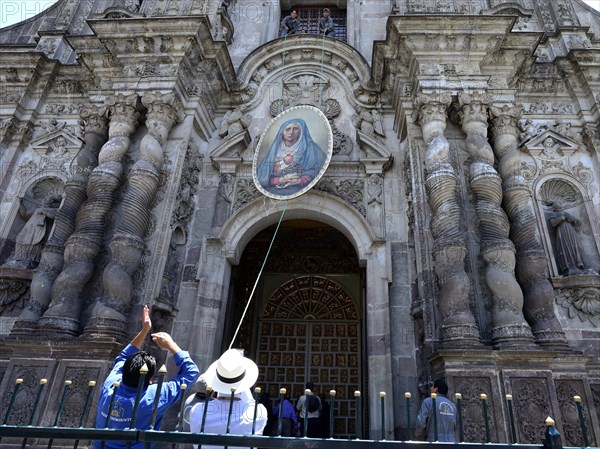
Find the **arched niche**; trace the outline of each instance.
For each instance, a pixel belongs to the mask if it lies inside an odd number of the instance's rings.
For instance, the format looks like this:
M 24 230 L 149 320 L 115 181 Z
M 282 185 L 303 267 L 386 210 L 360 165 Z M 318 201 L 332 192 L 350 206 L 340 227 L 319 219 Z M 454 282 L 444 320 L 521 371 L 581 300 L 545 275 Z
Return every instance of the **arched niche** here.
M 558 213 L 555 209 L 561 205 L 565 213 L 582 223 L 577 228 L 577 241 L 582 261 L 585 267 L 580 274 L 593 272 L 597 273 L 600 268 L 598 237 L 596 230 L 597 217 L 586 190 L 578 181 L 567 175 L 554 175 L 541 178 L 537 184 L 536 197 L 540 218 L 543 222 L 540 227 L 549 260 L 549 271 L 552 277 L 558 277 L 568 275 L 560 270 L 557 252 L 558 248 L 556 222 L 551 219 Z

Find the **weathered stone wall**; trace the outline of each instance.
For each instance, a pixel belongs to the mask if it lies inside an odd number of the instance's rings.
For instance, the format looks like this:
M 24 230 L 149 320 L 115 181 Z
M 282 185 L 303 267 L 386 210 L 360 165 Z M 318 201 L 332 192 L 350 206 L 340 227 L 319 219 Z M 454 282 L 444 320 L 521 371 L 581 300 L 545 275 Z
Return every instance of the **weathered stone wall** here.
M 45 401 L 56 399 L 66 376 L 100 381 L 120 345 L 134 334 L 141 305 L 150 304 L 155 328 L 170 331 L 203 369 L 221 353 L 227 312 L 237 303 L 230 280 L 246 244 L 262 229 L 277 222 L 284 204 L 262 198 L 252 181 L 252 160 L 257 140 L 271 119 L 286 108 L 309 104 L 322 110 L 334 130 L 333 159 L 326 174 L 310 193 L 289 202 L 285 218 L 318 220 L 342 232 L 354 246 L 365 277 L 365 372 L 371 432 L 379 432 L 378 392 L 386 389 L 392 411 L 385 424 L 390 437 L 405 435 L 404 392 L 422 396 L 429 381 L 443 374 L 466 401 L 471 439 L 478 439 L 477 395 L 485 392 L 492 400 L 492 416 L 506 414 L 505 393 L 522 399 L 530 385 L 541 385 L 532 416 L 522 416 L 521 438 L 535 443 L 535 417 L 551 409 L 570 445 L 580 444 L 573 430 L 572 393 L 582 396 L 588 409 L 599 406 L 598 358 L 600 307 L 600 136 L 598 35 L 600 16 L 576 1 L 408 1 L 337 2 L 347 10 L 348 42 L 308 35 L 277 39 L 282 2 L 232 1 L 226 11 L 218 1 L 61 1 L 40 16 L 0 32 L 0 165 L 0 333 L 3 337 L 0 393 L 5 403 L 14 381 L 31 363 L 38 374 L 55 377 Z M 509 431 L 500 425 L 493 428 L 494 440 L 507 441 Z M 591 412 L 589 419 L 598 442 L 598 417 Z M 30 376 L 25 391 L 33 392 L 36 380 Z M 43 337 L 48 341 L 41 350 L 33 343 Z M 28 412 L 25 398 L 18 413 Z

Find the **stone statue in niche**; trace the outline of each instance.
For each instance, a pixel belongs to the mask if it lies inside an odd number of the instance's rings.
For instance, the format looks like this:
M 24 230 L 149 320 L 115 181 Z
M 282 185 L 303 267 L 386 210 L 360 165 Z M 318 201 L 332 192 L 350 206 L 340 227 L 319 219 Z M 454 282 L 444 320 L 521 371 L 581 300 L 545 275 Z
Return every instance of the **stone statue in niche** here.
M 41 206 L 35 210 L 16 237 L 15 242 L 15 251 L 13 256 L 10 261 L 5 264 L 7 266 L 30 269 L 36 268 L 39 263 L 42 250 L 61 202 L 61 198 L 57 196 L 48 196 L 44 200 Z M 24 207 L 22 204 L 20 212 L 24 216 Z
M 578 219 L 564 210 L 564 204 L 560 201 L 554 201 L 553 206 L 554 212 L 549 219 L 549 224 L 556 229 L 555 252 L 559 272 L 561 276 L 568 276 L 581 274 L 585 267 L 582 260 L 579 248 L 578 232 L 582 223 Z

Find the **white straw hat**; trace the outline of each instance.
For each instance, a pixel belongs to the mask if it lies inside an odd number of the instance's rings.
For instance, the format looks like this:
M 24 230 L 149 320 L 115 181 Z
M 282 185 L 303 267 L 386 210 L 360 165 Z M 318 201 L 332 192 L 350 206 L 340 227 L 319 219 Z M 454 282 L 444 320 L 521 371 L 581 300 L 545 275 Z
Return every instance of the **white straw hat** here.
M 215 362 L 209 367 L 205 373 L 201 376 L 208 386 L 212 387 L 213 390 L 221 394 L 230 394 L 232 388 L 236 388 L 236 394 L 250 388 L 256 381 L 258 377 L 258 367 L 252 360 L 245 358 L 239 350 L 235 349 L 229 349 Z

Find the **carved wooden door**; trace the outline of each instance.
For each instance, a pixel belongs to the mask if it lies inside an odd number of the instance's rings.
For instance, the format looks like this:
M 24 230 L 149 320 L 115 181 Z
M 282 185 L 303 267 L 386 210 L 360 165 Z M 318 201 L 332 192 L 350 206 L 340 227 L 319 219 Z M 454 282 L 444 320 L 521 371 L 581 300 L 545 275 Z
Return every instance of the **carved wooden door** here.
M 334 437 L 339 438 L 355 438 L 355 403 L 354 392 L 361 387 L 361 366 L 360 323 L 357 304 L 342 285 L 331 279 L 319 276 L 301 276 L 282 284 L 268 300 L 263 310 L 259 328 L 257 355 L 260 375 L 257 384 L 265 387 L 273 399 L 277 399 L 280 388 L 286 388 L 293 402 L 303 393 L 307 380 L 314 382 L 316 394 L 324 395 L 328 402 L 330 389 L 336 390 L 334 414 Z M 323 419 L 328 426 L 329 420 L 328 416 Z

